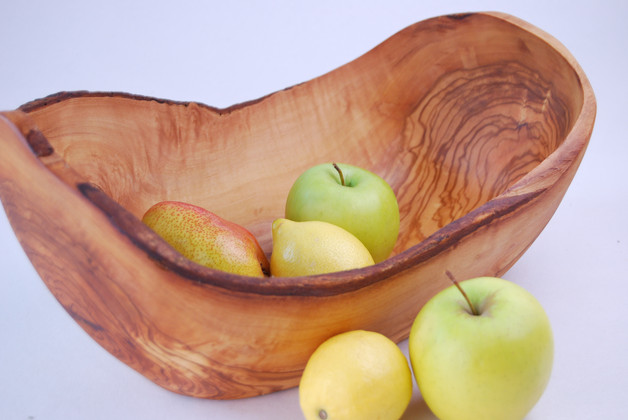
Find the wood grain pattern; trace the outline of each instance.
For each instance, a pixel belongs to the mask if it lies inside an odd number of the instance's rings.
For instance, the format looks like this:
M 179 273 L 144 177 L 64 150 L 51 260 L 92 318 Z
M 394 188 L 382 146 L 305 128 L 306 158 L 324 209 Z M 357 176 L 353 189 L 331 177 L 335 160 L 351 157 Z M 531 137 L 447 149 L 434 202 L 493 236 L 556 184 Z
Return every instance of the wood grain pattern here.
M 503 274 L 522 255 L 552 217 L 580 163 L 593 128 L 597 105 L 587 78 L 569 52 L 551 36 L 514 17 L 495 12 L 437 17 L 408 27 L 354 61 L 309 82 L 227 109 L 112 92 L 61 92 L 0 114 L 0 197 L 17 236 L 41 278 L 74 320 L 110 353 L 157 384 L 175 392 L 204 398 L 233 399 L 268 393 L 296 385 L 309 354 L 330 335 L 357 328 L 379 331 L 397 341 L 407 337 L 413 319 L 427 299 L 449 284 L 445 269 L 460 278 Z M 204 207 L 253 231 L 268 256 L 272 247 L 270 225 L 275 218 L 282 217 L 287 193 L 297 176 L 310 166 L 327 161 L 347 162 L 377 172 L 390 183 L 399 199 L 402 229 L 392 257 L 374 266 L 348 272 L 297 278 L 251 278 L 215 271 L 186 260 L 140 222 L 140 216 L 153 204 L 164 199 L 186 201 Z

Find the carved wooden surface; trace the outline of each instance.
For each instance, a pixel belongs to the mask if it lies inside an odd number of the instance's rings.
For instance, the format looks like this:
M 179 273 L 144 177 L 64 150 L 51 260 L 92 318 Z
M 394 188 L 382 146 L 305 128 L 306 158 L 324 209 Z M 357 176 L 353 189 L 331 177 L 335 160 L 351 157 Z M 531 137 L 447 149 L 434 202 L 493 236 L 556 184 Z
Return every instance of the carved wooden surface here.
M 175 392 L 206 398 L 241 398 L 295 386 L 307 359 L 317 345 L 333 334 L 357 328 L 379 331 L 397 341 L 406 338 L 413 319 L 427 299 L 449 284 L 445 269 L 460 279 L 480 275 L 501 275 L 521 256 L 553 215 L 577 168 L 589 140 L 595 117 L 595 98 L 585 75 L 568 51 L 552 37 L 516 18 L 500 14 L 474 14 L 441 17 L 420 22 L 398 33 L 361 57 L 321 77 L 257 100 L 222 110 L 195 103 L 183 103 L 118 93 L 65 92 L 38 100 L 0 116 L 0 198 L 20 242 L 46 285 L 77 323 L 109 352 L 154 382 Z M 200 205 L 253 231 L 268 255 L 272 249 L 270 226 L 275 218 L 282 217 L 287 192 L 298 175 L 312 165 L 328 161 L 346 162 L 372 170 L 386 179 L 397 193 L 401 216 L 400 236 L 393 257 L 370 268 L 313 277 L 256 279 L 218 272 L 186 261 L 138 220 L 151 205 L 162 200 L 180 200 Z

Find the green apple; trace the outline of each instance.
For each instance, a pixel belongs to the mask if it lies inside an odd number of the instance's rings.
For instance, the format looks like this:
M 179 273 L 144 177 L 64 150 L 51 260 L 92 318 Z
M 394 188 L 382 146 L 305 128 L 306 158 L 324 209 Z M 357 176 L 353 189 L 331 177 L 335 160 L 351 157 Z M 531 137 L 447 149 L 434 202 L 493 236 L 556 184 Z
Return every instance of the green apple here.
M 514 283 L 494 277 L 481 277 L 465 281 L 450 287 L 437 294 L 422 308 L 413 324 L 409 339 L 409 353 L 413 371 L 423 398 L 430 409 L 439 419 L 522 419 L 539 400 L 549 380 L 553 361 L 553 337 L 548 317 L 539 302 L 527 291 Z
M 353 234 L 366 246 L 376 263 L 386 259 L 390 254 L 396 242 L 399 231 L 399 208 L 394 192 L 385 180 L 370 171 L 347 164 L 326 163 L 312 167 L 298 177 L 288 194 L 285 211 L 285 218 L 295 221 L 324 221 L 341 227 Z

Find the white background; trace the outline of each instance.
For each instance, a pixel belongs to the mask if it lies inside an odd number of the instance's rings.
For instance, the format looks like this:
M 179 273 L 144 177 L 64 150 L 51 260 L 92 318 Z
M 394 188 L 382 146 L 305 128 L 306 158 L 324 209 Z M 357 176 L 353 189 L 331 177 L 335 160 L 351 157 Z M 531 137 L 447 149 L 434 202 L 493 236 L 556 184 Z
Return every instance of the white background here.
M 628 419 L 628 189 L 626 117 L 627 104 L 628 2 L 619 1 L 376 1 L 245 2 L 109 0 L 92 4 L 86 1 L 3 1 L 0 7 L 0 110 L 12 110 L 25 102 L 63 90 L 121 91 L 184 101 L 193 100 L 221 107 L 256 98 L 321 75 L 353 59 L 410 24 L 436 15 L 469 11 L 498 10 L 518 16 L 557 37 L 576 57 L 592 83 L 599 104 L 596 125 L 581 167 L 553 219 L 521 260 L 504 277 L 524 286 L 540 300 L 551 318 L 556 340 L 555 363 L 549 387 L 527 419 Z M 301 419 L 296 389 L 239 401 L 209 401 L 176 395 L 153 384 L 102 349 L 70 318 L 39 279 L 15 238 L 4 213 L 0 209 L 0 418 L 10 420 L 47 419 Z M 404 418 L 432 419 L 415 386 L 415 397 Z M 407 342 L 400 345 L 407 352 Z

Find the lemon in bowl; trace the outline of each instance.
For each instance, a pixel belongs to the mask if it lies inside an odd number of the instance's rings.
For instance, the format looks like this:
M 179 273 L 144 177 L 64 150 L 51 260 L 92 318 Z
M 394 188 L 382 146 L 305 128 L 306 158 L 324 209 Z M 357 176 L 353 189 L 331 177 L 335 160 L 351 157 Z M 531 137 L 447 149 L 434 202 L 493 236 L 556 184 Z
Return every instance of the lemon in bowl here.
M 353 235 L 341 227 L 322 221 L 308 221 L 298 222 L 285 219 L 276 219 L 272 225 L 273 247 L 270 264 L 272 275 L 278 277 L 294 277 L 321 274 L 360 268 L 373 265 L 374 261 L 368 249 Z

